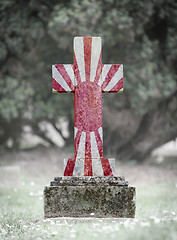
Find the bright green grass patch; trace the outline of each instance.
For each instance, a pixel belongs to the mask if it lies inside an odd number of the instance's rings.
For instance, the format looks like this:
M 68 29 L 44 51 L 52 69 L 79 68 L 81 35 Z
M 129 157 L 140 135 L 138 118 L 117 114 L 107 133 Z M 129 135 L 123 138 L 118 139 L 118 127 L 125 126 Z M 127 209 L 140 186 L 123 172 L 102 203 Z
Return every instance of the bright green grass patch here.
M 31 239 L 62 239 L 60 240 L 69 239 L 85 240 L 96 239 L 120 239 L 127 240 L 131 239 L 140 240 L 153 239 L 158 240 L 172 239 L 176 240 L 177 232 L 177 192 L 176 183 L 158 182 L 154 184 L 144 184 L 136 186 L 137 188 L 137 202 L 136 219 L 132 220 L 122 220 L 112 219 L 106 220 L 102 219 L 82 220 L 63 219 L 51 220 L 43 220 L 43 185 L 23 186 L 17 188 L 9 187 L 0 187 L 0 239 L 22 239 L 26 240 Z

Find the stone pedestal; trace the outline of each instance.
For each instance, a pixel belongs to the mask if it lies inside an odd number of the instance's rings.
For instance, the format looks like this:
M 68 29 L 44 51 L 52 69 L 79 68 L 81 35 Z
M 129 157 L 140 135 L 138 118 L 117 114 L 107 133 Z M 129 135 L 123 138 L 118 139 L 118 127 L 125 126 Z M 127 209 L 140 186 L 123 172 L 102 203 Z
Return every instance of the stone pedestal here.
M 51 182 L 50 186 L 46 186 L 44 190 L 44 213 L 45 217 L 49 218 L 58 217 L 101 217 L 106 218 L 110 217 L 119 218 L 133 218 L 135 215 L 135 187 L 128 187 L 128 182 L 122 177 L 83 177 L 75 177 L 57 177 Z

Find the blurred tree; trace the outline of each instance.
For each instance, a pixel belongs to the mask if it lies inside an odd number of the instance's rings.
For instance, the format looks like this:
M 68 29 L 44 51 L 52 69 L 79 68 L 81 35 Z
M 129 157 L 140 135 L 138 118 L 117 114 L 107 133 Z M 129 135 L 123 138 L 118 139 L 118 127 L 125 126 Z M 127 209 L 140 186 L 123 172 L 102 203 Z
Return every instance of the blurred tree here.
M 0 6 L 0 62 L 1 66 L 0 81 L 0 139 L 2 146 L 6 146 L 9 138 L 13 139 L 14 147 L 18 147 L 23 125 L 29 124 L 37 134 L 50 141 L 45 134 L 39 127 L 39 123 L 43 120 L 50 121 L 62 135 L 61 129 L 57 128 L 57 122 L 58 116 L 64 116 L 69 120 L 70 132 L 73 133 L 73 96 L 69 94 L 51 95 L 51 63 L 73 63 L 72 48 L 72 41 L 74 36 L 101 36 L 103 44 L 103 63 L 124 63 L 125 89 L 123 95 L 104 95 L 104 145 L 106 153 L 112 152 L 117 153 L 119 159 L 132 159 L 143 160 L 156 147 L 168 141 L 177 137 L 177 72 L 176 68 L 177 58 L 177 38 L 176 34 L 177 14 L 177 4 L 175 0 L 132 1 L 128 0 L 119 1 L 113 0 L 75 0 L 69 1 L 29 0 L 25 1 L 19 0 L 1 1 Z M 67 142 L 68 145 L 73 138 L 72 134 Z

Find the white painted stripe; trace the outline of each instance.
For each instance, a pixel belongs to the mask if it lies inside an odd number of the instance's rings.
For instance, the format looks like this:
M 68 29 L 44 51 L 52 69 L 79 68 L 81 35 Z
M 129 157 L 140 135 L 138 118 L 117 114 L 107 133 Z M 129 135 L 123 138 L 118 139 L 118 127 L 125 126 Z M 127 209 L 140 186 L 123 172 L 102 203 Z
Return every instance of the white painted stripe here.
M 83 37 L 75 37 L 74 40 L 74 50 L 76 58 L 76 59 L 78 66 L 80 74 L 81 80 L 82 82 L 86 81 L 85 76 L 85 65 L 84 56 L 84 52 Z
M 71 92 L 71 90 L 69 86 L 68 85 L 59 72 L 53 64 L 52 66 L 52 76 L 62 87 L 63 89 L 64 87 L 65 91 Z
M 115 159 L 108 159 L 110 165 L 113 175 L 115 175 Z
M 74 169 L 73 174 L 73 176 L 84 176 L 84 161 L 85 159 L 76 158 Z
M 75 78 L 74 80 L 75 76 L 74 78 L 74 72 L 73 68 L 71 64 L 64 64 L 63 67 L 64 65 L 65 69 L 67 72 L 74 86 L 75 86 L 75 80 L 74 82 Z
M 77 154 L 76 158 L 85 158 L 85 146 L 86 132 L 82 132 L 81 135 L 79 145 L 77 152 Z
M 101 126 L 98 130 L 99 133 L 101 138 L 103 144 L 103 130 Z
M 75 127 L 74 128 L 74 139 L 75 139 L 78 129 Z
M 101 50 L 101 38 L 99 37 L 92 37 L 92 43 L 91 56 L 91 60 L 90 75 L 90 81 L 93 82 L 94 82 L 95 77 L 98 64 L 100 56 Z
M 77 86 L 78 82 L 77 84 L 77 80 L 75 76 L 74 77 L 74 86 Z
M 91 152 L 92 158 L 100 158 L 100 157 L 97 145 L 95 134 L 94 132 L 90 132 L 91 147 Z
M 103 83 L 112 65 L 110 64 L 104 64 L 103 66 L 102 73 L 99 80 L 98 84 L 100 87 Z
M 104 90 L 105 91 L 110 91 L 118 82 L 123 76 L 123 65 L 121 65 L 111 80 Z
M 98 159 L 95 158 L 94 160 L 92 157 L 92 168 L 93 176 L 104 176 L 103 170 L 101 162 L 101 159 L 100 158 Z

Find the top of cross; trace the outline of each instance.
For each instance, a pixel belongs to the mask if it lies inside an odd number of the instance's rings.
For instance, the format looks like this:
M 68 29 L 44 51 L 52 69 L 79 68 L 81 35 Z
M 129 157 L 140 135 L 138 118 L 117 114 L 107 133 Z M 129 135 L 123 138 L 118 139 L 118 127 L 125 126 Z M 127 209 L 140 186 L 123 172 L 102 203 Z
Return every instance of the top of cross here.
M 52 66 L 53 88 L 53 93 L 60 92 L 74 92 L 75 88 L 78 84 L 78 83 L 88 81 L 97 83 L 101 88 L 103 92 L 123 92 L 123 65 L 117 64 L 101 64 L 101 37 L 74 37 L 74 64 L 54 65 Z

